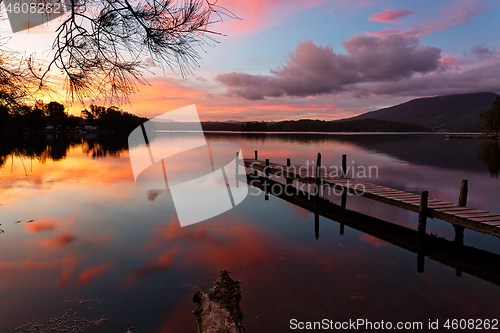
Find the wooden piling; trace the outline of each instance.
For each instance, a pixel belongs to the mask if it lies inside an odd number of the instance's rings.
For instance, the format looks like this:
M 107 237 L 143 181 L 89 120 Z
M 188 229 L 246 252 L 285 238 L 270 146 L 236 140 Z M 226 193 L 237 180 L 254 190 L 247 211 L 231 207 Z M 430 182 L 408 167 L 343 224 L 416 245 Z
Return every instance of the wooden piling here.
M 467 204 L 468 186 L 468 180 L 464 180 L 466 179 L 462 180 L 461 188 L 459 197 L 459 201 L 458 205 L 461 206 L 466 206 Z
M 341 200 L 341 207 L 342 209 L 346 209 L 347 192 L 347 191 L 344 187 L 343 190 Z
M 269 159 L 265 159 L 265 165 L 264 174 L 266 179 L 265 186 L 265 200 L 269 200 L 269 191 L 268 189 L 269 185 L 267 181 L 267 180 L 269 173 Z
M 315 215 L 315 237 L 317 241 L 319 238 L 319 216 L 316 212 Z
M 468 186 L 468 180 L 462 180 L 462 181 L 458 205 L 464 208 L 467 204 Z M 455 243 L 458 245 L 463 245 L 464 239 L 464 227 L 456 224 L 454 224 L 455 232 Z
M 319 195 L 315 195 L 313 198 L 314 202 L 314 210 L 315 228 L 315 237 L 317 241 L 319 238 L 319 199 Z
M 340 229 L 339 232 L 340 230 L 340 235 L 342 235 L 343 237 L 344 233 L 344 225 L 342 222 L 340 225 Z
M 346 154 L 343 154 L 342 157 L 342 176 L 345 177 L 346 177 L 347 173 L 347 159 Z
M 258 152 L 256 149 L 255 151 L 255 159 L 256 161 L 258 156 Z M 257 170 L 254 170 L 253 174 L 256 178 L 257 176 Z
M 424 249 L 424 245 L 426 232 L 426 228 L 428 204 L 428 191 L 422 191 L 421 194 L 419 210 L 418 226 L 417 251 L 417 270 L 420 274 L 424 272 L 425 256 Z
M 287 178 L 286 181 L 286 185 L 293 185 L 293 179 L 291 178 Z M 290 158 L 287 158 L 287 168 L 291 167 L 291 162 Z
M 462 181 L 458 205 L 464 208 L 467 204 L 468 186 L 468 180 L 462 180 Z M 455 232 L 455 243 L 458 245 L 463 245 L 464 239 L 464 227 L 456 224 L 454 224 Z
M 235 169 L 236 173 L 235 177 L 236 183 L 236 188 L 239 188 L 239 153 L 237 150 L 236 155 L 236 171 Z
M 321 158 L 321 153 L 319 153 L 317 154 L 316 171 L 316 179 L 319 179 L 320 177 Z
M 425 262 L 425 256 L 423 251 L 423 245 L 419 244 L 417 244 L 417 269 L 418 273 L 422 273 L 424 272 Z
M 464 179 L 463 178 L 461 185 L 460 193 L 458 203 L 458 205 L 464 207 L 467 205 L 468 187 L 468 180 Z M 456 224 L 454 224 L 455 234 L 455 244 L 458 246 L 462 246 L 464 242 L 464 227 Z M 462 273 L 462 269 L 456 269 L 456 275 L 457 277 L 461 277 Z
M 429 209 L 427 208 L 428 204 L 428 191 L 422 191 L 421 194 L 419 210 L 418 226 L 418 230 L 421 234 L 425 235 L 426 231 L 427 211 Z
M 321 153 L 318 153 L 317 155 L 316 170 L 315 174 L 316 184 L 316 194 L 318 195 L 320 194 L 321 184 L 321 179 L 320 175 L 321 167 Z

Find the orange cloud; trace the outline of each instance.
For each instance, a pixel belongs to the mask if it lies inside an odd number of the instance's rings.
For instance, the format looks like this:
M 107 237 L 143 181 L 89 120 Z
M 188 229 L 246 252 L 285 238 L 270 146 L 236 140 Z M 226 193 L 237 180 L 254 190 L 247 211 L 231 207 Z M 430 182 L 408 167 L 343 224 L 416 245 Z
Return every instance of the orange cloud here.
M 194 316 L 192 312 L 195 306 L 191 300 L 187 300 L 178 306 L 176 310 L 170 314 L 168 316 L 164 321 L 159 329 L 154 332 L 159 333 L 167 333 L 190 332 L 195 332 L 197 329 L 196 321 L 194 320 Z
M 36 220 L 35 222 L 26 224 L 25 229 L 27 232 L 34 233 L 42 232 L 47 231 L 51 231 L 57 228 L 58 224 L 54 221 L 46 219 Z
M 80 257 L 79 257 L 75 255 L 71 255 L 67 257 L 62 259 L 61 262 L 62 270 L 61 274 L 59 278 L 56 282 L 56 286 L 60 286 L 65 284 L 69 279 L 80 262 L 81 261 Z
M 74 254 L 72 254 L 60 259 L 55 259 L 50 261 L 40 262 L 29 260 L 14 262 L 0 262 L 0 271 L 9 274 L 3 275 L 13 279 L 17 276 L 15 274 L 21 273 L 25 270 L 31 270 L 35 269 L 38 270 L 55 269 L 60 266 L 62 270 L 60 277 L 56 280 L 55 285 L 60 286 L 66 283 L 69 279 L 81 260 L 80 257 Z
M 124 284 L 124 287 L 127 288 L 131 286 L 136 280 L 144 276 L 147 276 L 158 272 L 165 271 L 171 268 L 174 257 L 178 254 L 180 249 L 177 245 L 172 248 L 166 250 L 159 254 L 155 260 L 147 262 L 144 266 L 137 269 L 133 270 L 128 278 Z
M 49 239 L 44 239 L 40 241 L 41 244 L 45 246 L 65 246 L 70 243 L 76 240 L 78 238 L 68 233 L 64 232 L 59 235 L 55 235 L 53 238 Z
M 78 282 L 83 285 L 91 282 L 100 275 L 107 269 L 111 266 L 111 262 L 95 266 L 88 268 L 81 273 L 78 279 Z

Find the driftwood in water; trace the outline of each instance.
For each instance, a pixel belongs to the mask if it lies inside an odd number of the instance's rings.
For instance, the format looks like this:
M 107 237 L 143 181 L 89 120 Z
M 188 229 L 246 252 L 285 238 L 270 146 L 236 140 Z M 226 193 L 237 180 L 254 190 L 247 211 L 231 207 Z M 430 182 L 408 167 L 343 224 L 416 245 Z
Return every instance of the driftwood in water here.
M 243 316 L 239 306 L 239 302 L 241 298 L 241 293 L 239 287 L 240 282 L 232 279 L 229 275 L 230 271 L 224 270 L 220 272 L 220 277 L 216 283 L 215 287 L 206 292 L 197 291 L 193 297 L 193 301 L 199 305 L 194 312 L 198 325 L 198 333 L 244 333 L 245 331 L 241 323 Z

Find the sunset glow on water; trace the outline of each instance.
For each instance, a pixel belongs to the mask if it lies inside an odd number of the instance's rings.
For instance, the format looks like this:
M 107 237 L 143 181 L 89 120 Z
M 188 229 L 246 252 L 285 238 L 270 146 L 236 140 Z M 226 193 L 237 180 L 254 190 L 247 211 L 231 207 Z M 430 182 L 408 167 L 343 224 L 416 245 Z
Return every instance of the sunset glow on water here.
M 416 271 L 416 255 L 375 237 L 347 227 L 340 236 L 338 223 L 321 217 L 319 240 L 315 239 L 313 213 L 272 196 L 266 201 L 263 193 L 252 187 L 246 200 L 230 211 L 201 223 L 180 228 L 169 191 L 144 190 L 135 185 L 126 148 L 93 154 L 85 140 L 75 139 L 55 159 L 50 156 L 50 143 L 44 160 L 7 156 L 0 170 L 0 208 L 1 212 L 0 259 L 0 331 L 5 332 L 27 321 L 45 320 L 71 310 L 80 312 L 90 320 L 105 316 L 106 322 L 97 331 L 126 332 L 129 327 L 135 327 L 141 332 L 195 332 L 196 324 L 192 311 L 195 307 L 191 299 L 196 290 L 209 290 L 221 269 L 229 269 L 234 278 L 241 281 L 243 322 L 248 332 L 266 332 L 287 331 L 290 319 L 309 320 L 363 318 L 374 320 L 419 320 L 454 318 L 493 318 L 500 293 L 499 286 L 467 274 L 456 278 L 454 269 L 427 258 L 424 274 Z M 425 189 L 435 198 L 456 203 L 462 178 L 469 180 L 469 206 L 500 213 L 498 179 L 491 176 L 486 164 L 476 159 L 480 141 L 448 141 L 441 135 L 368 135 L 346 136 L 318 135 L 255 135 L 206 133 L 208 142 L 229 141 L 239 145 L 245 158 L 252 158 L 254 150 L 259 150 L 259 158 L 282 164 L 290 157 L 295 166 L 307 165 L 321 151 L 324 165 L 338 166 L 341 154 L 347 154 L 350 165 L 378 166 L 378 176 L 366 181 L 415 193 Z M 417 214 L 358 197 L 348 197 L 347 208 L 416 230 Z M 464 244 L 500 254 L 498 238 L 466 230 Z M 428 220 L 428 232 L 453 240 L 453 227 L 448 222 Z M 436 149 L 430 153 L 427 148 L 431 141 Z M 81 305 L 78 300 L 95 300 Z M 331 200 L 338 203 L 340 198 L 331 196 Z M 412 160 L 407 155 L 408 149 L 412 152 Z

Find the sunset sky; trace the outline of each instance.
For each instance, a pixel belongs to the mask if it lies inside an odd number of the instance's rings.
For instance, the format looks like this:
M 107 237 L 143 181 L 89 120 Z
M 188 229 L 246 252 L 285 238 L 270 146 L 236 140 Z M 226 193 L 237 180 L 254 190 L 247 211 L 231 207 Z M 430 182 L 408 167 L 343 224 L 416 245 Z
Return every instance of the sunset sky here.
M 154 67 L 149 68 L 157 75 L 146 75 L 151 86 L 142 86 L 139 93 L 131 97 L 131 105 L 122 105 L 124 110 L 143 116 L 150 117 L 191 104 L 196 104 L 202 120 L 224 121 L 275 120 L 308 118 L 332 120 L 351 116 L 400 103 L 417 97 L 485 91 L 500 93 L 500 3 L 495 0 L 394 1 L 390 0 L 301 0 L 225 0 L 218 3 L 234 12 L 241 20 L 227 19 L 213 28 L 228 36 L 216 38 L 219 42 L 205 47 L 194 75 L 182 78 L 179 71 L 163 73 Z M 8 25 L 1 28 L 2 35 L 11 35 L 9 47 L 29 54 L 36 51 L 38 56 L 50 47 L 56 23 L 24 33 L 9 34 Z M 78 115 L 83 106 L 73 105 L 70 112 Z

